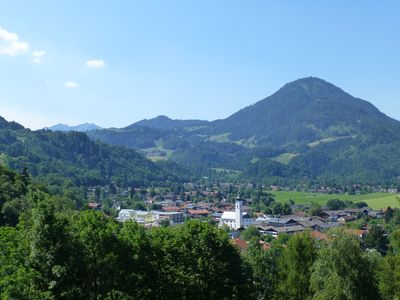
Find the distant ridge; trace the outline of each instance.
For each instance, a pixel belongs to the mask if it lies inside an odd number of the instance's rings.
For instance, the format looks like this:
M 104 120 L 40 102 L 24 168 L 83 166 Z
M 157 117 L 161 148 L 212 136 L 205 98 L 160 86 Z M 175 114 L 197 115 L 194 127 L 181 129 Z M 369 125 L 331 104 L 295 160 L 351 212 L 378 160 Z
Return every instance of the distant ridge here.
M 186 120 L 170 119 L 169 117 L 162 115 L 160 115 L 155 118 L 151 119 L 145 119 L 137 122 L 123 129 L 130 129 L 131 126 L 141 126 L 153 128 L 166 130 L 181 129 L 188 127 L 206 126 L 210 123 L 208 121 L 200 120 Z
M 71 126 L 64 124 L 60 123 L 49 127 L 42 128 L 45 129 L 53 131 L 62 131 L 66 132 L 71 131 L 86 132 L 88 131 L 102 129 L 102 127 L 92 123 L 88 123 L 80 124 L 75 126 Z

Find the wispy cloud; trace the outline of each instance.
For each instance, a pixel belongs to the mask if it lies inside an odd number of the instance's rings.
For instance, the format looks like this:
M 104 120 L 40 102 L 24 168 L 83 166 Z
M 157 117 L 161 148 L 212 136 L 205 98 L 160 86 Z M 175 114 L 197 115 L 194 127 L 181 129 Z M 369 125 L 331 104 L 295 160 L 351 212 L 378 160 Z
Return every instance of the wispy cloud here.
M 101 59 L 92 59 L 94 60 L 90 60 L 86 62 L 86 66 L 91 68 L 95 68 L 97 69 L 105 67 L 106 65 L 105 61 Z
M 42 63 L 42 59 L 46 54 L 46 52 L 44 51 L 33 51 L 35 52 L 31 52 L 32 60 L 28 61 L 31 63 L 36 64 L 40 64 Z
M 14 33 L 12 33 L 2 28 L 0 28 L 0 55 L 15 56 L 17 56 L 25 53 L 30 50 L 29 49 L 29 44 L 25 42 L 21 42 L 19 39 L 18 35 Z
M 79 84 L 75 82 L 71 81 L 67 81 L 66 83 L 65 81 L 64 87 L 68 89 L 72 89 L 80 87 L 79 86 Z

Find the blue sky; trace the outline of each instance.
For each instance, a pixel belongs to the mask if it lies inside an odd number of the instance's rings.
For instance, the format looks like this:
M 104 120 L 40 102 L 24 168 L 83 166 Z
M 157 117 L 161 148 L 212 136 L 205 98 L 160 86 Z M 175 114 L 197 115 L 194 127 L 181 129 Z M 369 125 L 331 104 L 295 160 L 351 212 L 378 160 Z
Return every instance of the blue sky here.
M 316 76 L 333 83 L 353 95 L 371 102 L 391 117 L 400 119 L 400 1 L 234 1 L 171 1 L 77 1 L 36 1 L 0 1 L 0 115 L 34 129 L 61 122 L 71 124 L 90 122 L 106 127 L 123 127 L 141 119 L 154 117 L 161 114 L 180 119 L 194 118 L 212 120 L 225 117 L 271 94 L 287 82 L 307 76 Z

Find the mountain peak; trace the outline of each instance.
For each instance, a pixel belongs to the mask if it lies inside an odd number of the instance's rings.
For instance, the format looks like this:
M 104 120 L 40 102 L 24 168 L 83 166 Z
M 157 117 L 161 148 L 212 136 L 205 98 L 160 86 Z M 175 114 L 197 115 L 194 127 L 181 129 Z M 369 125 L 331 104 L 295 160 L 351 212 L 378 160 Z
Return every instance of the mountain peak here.
M 334 96 L 336 97 L 340 95 L 349 95 L 343 91 L 343 90 L 331 83 L 317 77 L 305 77 L 288 83 L 284 85 L 281 89 L 279 89 L 277 93 L 282 92 L 294 93 L 293 92 L 299 93 L 303 93 L 310 97 L 323 97 L 326 95 Z
M 42 128 L 45 129 L 55 131 L 76 131 L 85 132 L 93 130 L 102 129 L 101 127 L 93 123 L 85 123 L 78 125 L 74 126 L 70 126 L 62 123 L 57 124 L 49 127 Z
M 160 115 L 152 119 L 145 119 L 137 122 L 127 127 L 128 129 L 132 126 L 140 126 L 153 128 L 165 130 L 182 129 L 187 127 L 191 127 L 202 126 L 206 125 L 210 122 L 206 121 L 200 120 L 186 120 L 172 119 L 164 115 Z
M 172 119 L 164 115 L 158 115 L 158 116 L 153 119 L 156 120 L 158 119 L 159 120 L 172 120 Z

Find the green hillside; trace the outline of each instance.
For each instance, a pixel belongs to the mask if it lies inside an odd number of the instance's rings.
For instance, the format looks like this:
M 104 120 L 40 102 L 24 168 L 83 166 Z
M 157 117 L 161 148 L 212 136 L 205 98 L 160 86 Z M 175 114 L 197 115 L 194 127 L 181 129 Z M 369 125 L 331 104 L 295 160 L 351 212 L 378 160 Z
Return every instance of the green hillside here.
M 14 123 L 10 123 L 0 118 L 0 152 L 4 163 L 17 170 L 21 170 L 26 167 L 32 175 L 44 182 L 57 185 L 71 183 L 78 186 L 102 185 L 114 182 L 121 186 L 156 185 L 163 185 L 173 181 L 182 181 L 182 176 L 187 174 L 176 174 L 173 167 L 165 168 L 146 159 L 132 149 L 114 146 L 90 140 L 85 134 L 78 132 L 71 132 L 65 133 L 42 130 L 38 131 L 32 131 Z

